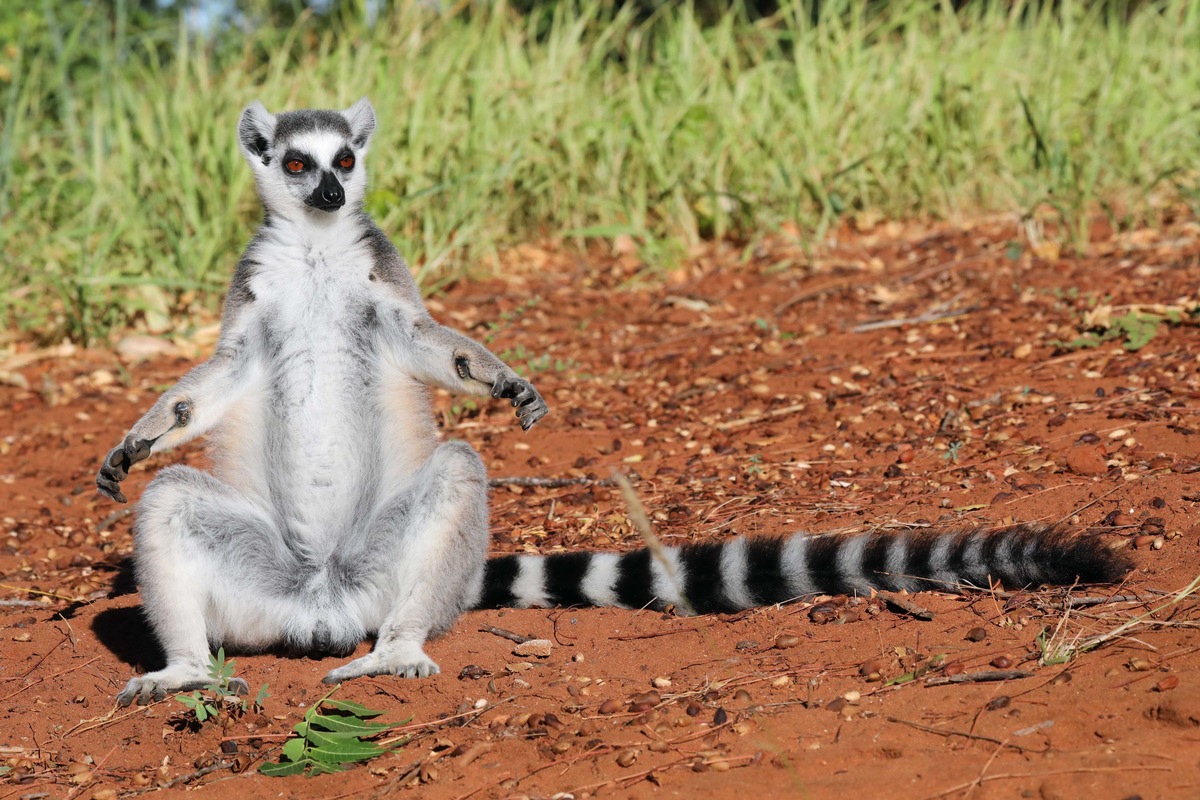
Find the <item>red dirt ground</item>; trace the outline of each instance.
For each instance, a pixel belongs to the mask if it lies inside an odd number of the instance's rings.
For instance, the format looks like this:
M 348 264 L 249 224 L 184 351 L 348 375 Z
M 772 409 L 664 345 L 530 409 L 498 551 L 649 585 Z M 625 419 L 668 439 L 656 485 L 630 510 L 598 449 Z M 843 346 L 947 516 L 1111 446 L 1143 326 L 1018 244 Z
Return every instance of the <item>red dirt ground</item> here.
M 1076 588 L 1071 598 L 1134 597 L 1064 609 L 1064 591 L 919 595 L 912 599 L 935 614 L 928 622 L 877 599 L 839 600 L 696 618 L 609 609 L 532 610 L 470 613 L 428 650 L 444 671 L 429 680 L 371 679 L 346 684 L 337 694 L 410 721 L 406 746 L 338 776 L 269 778 L 256 773 L 261 760 L 277 758 L 280 738 L 325 691 L 318 679 L 337 662 L 243 654 L 235 666 L 253 689 L 270 684 L 264 711 L 188 728 L 181 703 L 171 699 L 144 708 L 114 709 L 113 697 L 129 676 L 156 659 L 128 572 L 131 518 L 92 490 L 102 454 L 213 339 L 203 328 L 175 355 L 135 364 L 106 351 L 11 349 L 1 366 L 0 517 L 0 798 L 123 798 L 169 786 L 214 798 L 271 797 L 734 797 L 749 790 L 762 797 L 1181 798 L 1200 797 L 1200 600 L 1171 598 L 1198 574 L 1200 342 L 1195 324 L 1166 324 L 1136 353 L 1113 340 L 1091 349 L 1066 349 L 1087 314 L 1120 318 L 1131 304 L 1193 304 L 1200 275 L 1200 226 L 1189 222 L 1117 236 L 1098 234 L 1088 257 L 1066 257 L 999 219 L 965 229 L 884 227 L 841 236 L 814 259 L 782 239 L 743 249 L 721 244 L 699 249 L 674 272 L 650 277 L 634 249 L 584 259 L 553 249 L 519 248 L 502 259 L 502 279 L 456 285 L 430 305 L 436 317 L 481 339 L 532 375 L 553 411 L 529 436 L 519 432 L 506 406 L 464 407 L 439 396 L 447 435 L 467 439 L 483 453 L 493 477 L 608 478 L 614 468 L 627 471 L 663 539 L 1031 520 L 1067 520 L 1105 530 L 1116 546 L 1133 548 L 1137 568 L 1123 587 Z M 633 547 L 640 543 L 619 491 L 594 481 L 558 488 L 498 486 L 492 496 L 494 552 Z M 1039 634 L 1050 630 L 1050 653 L 1095 634 L 1117 635 L 1066 663 L 1039 665 Z M 521 657 L 485 624 L 554 641 L 549 658 Z M 204 462 L 191 448 L 139 464 L 125 486 L 135 500 L 156 468 L 173 461 Z M 997 667 L 1032 673 L 1006 682 L 938 684 L 938 680 Z

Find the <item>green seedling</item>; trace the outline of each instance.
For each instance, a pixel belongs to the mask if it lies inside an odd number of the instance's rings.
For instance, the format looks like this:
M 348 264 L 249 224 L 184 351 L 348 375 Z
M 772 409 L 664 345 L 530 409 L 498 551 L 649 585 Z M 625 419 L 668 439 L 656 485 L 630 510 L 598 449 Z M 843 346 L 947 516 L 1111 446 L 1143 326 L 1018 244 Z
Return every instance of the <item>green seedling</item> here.
M 343 771 L 347 764 L 365 761 L 381 756 L 404 743 L 407 739 L 385 744 L 374 741 L 378 736 L 409 720 L 396 723 L 382 723 L 369 721 L 383 713 L 350 701 L 331 699 L 332 691 L 307 710 L 302 721 L 293 727 L 295 737 L 284 743 L 279 762 L 264 763 L 259 770 L 265 775 L 279 777 L 302 774 L 312 776 Z
M 932 672 L 941 668 L 944 664 L 946 657 L 944 654 L 937 654 L 922 662 L 911 671 L 902 674 L 890 679 L 883 684 L 885 687 L 912 682 L 921 678 Z
M 1167 307 L 1150 311 L 1132 308 L 1123 314 L 1113 315 L 1111 307 L 1101 306 L 1087 313 L 1081 326 L 1085 331 L 1082 335 L 1068 342 L 1057 340 L 1051 343 L 1064 350 L 1074 350 L 1097 347 L 1109 341 L 1120 341 L 1125 350 L 1135 352 L 1149 344 L 1160 332 L 1163 325 L 1178 325 L 1190 320 L 1194 321 L 1198 315 L 1198 309 L 1179 306 Z
M 266 699 L 270 696 L 267 684 L 261 686 L 253 702 L 248 703 L 243 696 L 249 691 L 245 681 L 234 676 L 235 659 L 226 659 L 224 651 L 221 647 L 215 655 L 209 655 L 208 684 L 201 690 L 196 690 L 189 693 L 176 695 L 175 699 L 186 707 L 194 714 L 196 723 L 201 724 L 218 716 L 224 711 L 239 715 L 251 710 L 261 710 Z

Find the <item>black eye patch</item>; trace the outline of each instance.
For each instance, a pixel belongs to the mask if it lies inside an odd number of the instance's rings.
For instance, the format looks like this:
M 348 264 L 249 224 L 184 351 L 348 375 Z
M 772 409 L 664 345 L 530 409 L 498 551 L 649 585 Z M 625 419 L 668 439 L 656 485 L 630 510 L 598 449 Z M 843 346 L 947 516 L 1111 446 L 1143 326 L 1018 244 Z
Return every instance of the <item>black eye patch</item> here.
M 281 161 L 282 167 L 285 174 L 292 175 L 300 175 L 306 173 L 316 166 L 315 158 L 313 159 L 306 154 L 295 150 L 287 150 Z

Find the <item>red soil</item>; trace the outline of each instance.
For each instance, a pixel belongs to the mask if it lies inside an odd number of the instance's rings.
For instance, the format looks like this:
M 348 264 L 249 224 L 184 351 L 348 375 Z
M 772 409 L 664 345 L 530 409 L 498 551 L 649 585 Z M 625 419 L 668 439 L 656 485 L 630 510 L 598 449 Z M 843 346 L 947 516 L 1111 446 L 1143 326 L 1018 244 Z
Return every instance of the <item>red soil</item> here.
M 527 370 L 553 409 L 532 434 L 523 435 L 502 403 L 475 409 L 439 396 L 447 435 L 467 439 L 481 451 L 494 477 L 607 478 L 614 468 L 630 472 L 660 536 L 669 541 L 749 534 L 1043 520 L 1099 527 L 1132 553 L 1138 567 L 1122 587 L 911 597 L 935 616 L 926 622 L 878 599 L 840 600 L 830 622 L 809 603 L 699 619 L 607 608 L 470 613 L 428 650 L 444 671 L 429 680 L 371 679 L 348 683 L 336 695 L 383 710 L 387 720 L 411 719 L 407 745 L 338 776 L 267 778 L 257 764 L 277 758 L 280 738 L 327 689 L 318 680 L 335 662 L 247 654 L 235 666 L 253 689 L 270 684 L 265 710 L 189 728 L 183 706 L 172 698 L 145 708 L 113 709 L 113 697 L 129 676 L 156 658 L 128 572 L 131 518 L 92 490 L 102 454 L 193 360 L 183 355 L 125 364 L 111 352 L 15 349 L 0 367 L 0 497 L 0 765 L 0 798 L 123 798 L 171 784 L 215 798 L 420 796 L 424 798 L 737 796 L 749 789 L 762 797 L 1181 798 L 1200 794 L 1200 602 L 1189 596 L 1146 617 L 1197 576 L 1200 342 L 1195 324 L 1166 324 L 1137 352 L 1112 341 L 1091 349 L 1064 349 L 1094 307 L 1194 302 L 1200 275 L 1200 226 L 1100 237 L 1087 257 L 1060 256 L 1050 246 L 1031 247 L 1004 221 L 967 228 L 846 234 L 815 260 L 785 242 L 702 248 L 674 272 L 644 282 L 637 253 L 580 259 L 554 250 L 519 248 L 499 266 L 505 278 L 455 286 L 431 304 L 436 317 L 475 336 Z M 630 548 L 640 543 L 618 490 L 594 483 L 558 488 L 498 487 L 491 498 L 495 552 Z M 1128 624 L 1116 637 L 1062 664 L 1040 665 L 1039 636 L 1058 648 Z M 200 449 L 186 449 L 139 464 L 125 486 L 135 500 L 156 468 L 173 461 L 204 463 Z M 484 624 L 552 640 L 551 656 L 523 658 Z M 937 684 L 937 679 L 995 668 L 994 664 L 1032 674 L 1005 682 Z M 1063 599 L 1115 595 L 1143 598 L 1063 609 Z

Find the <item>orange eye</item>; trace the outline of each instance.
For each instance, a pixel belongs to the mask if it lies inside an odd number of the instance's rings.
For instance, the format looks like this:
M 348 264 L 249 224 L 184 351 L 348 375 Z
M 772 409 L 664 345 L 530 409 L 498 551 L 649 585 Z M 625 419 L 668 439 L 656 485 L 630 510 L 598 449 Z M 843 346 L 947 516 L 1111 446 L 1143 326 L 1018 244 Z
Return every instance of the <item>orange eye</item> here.
M 354 167 L 355 161 L 354 157 L 351 155 L 346 155 L 341 158 L 338 163 L 342 169 L 348 170 Z
M 298 159 L 292 159 L 287 161 L 285 165 L 288 170 L 293 173 L 298 173 L 304 170 L 305 166 L 304 162 Z

